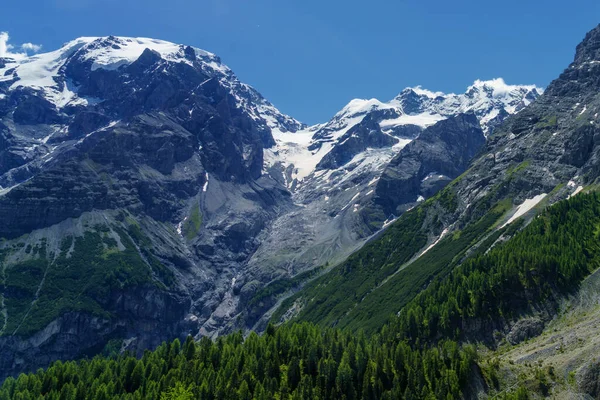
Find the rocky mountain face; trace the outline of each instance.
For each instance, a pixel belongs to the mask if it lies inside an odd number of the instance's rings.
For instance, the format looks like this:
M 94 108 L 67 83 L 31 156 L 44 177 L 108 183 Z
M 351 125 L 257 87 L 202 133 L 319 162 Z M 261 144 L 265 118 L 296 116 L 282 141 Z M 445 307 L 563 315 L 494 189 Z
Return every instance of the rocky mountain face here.
M 388 164 L 376 186 L 373 202 L 382 208 L 386 215 L 399 215 L 406 210 L 406 206 L 423 200 L 435 194 L 467 169 L 471 160 L 481 150 L 485 143 L 485 138 L 478 121 L 474 114 L 461 114 L 440 122 L 427 129 L 416 139 L 410 143 L 396 156 Z M 404 210 L 397 207 L 404 207 Z
M 387 104 L 376 100 L 353 100 L 328 122 L 289 134 L 272 131 L 277 145 L 265 150 L 266 169 L 274 178 L 290 189 L 296 209 L 279 217 L 268 231 L 261 236 L 260 245 L 249 261 L 248 268 L 237 277 L 236 285 L 240 285 L 241 296 L 237 305 L 257 302 L 256 291 L 247 291 L 248 285 L 255 287 L 291 277 L 316 266 L 333 265 L 340 262 L 405 211 L 419 204 L 465 170 L 483 144 L 485 134 L 493 131 L 496 124 L 508 115 L 519 111 L 539 96 L 541 90 L 531 86 L 511 86 L 498 79 L 484 82 L 478 80 L 461 95 L 433 92 L 418 88 L 407 88 Z M 418 189 L 404 188 L 405 182 L 393 173 L 393 166 L 388 165 L 395 157 L 395 163 L 413 158 L 416 162 L 413 181 L 418 180 L 423 187 Z M 256 321 L 256 316 L 265 313 L 274 304 L 273 299 L 263 300 L 259 292 L 260 306 L 242 308 L 236 319 L 245 321 L 246 327 L 260 328 L 266 319 Z M 404 190 L 411 195 L 397 201 L 395 190 Z M 259 285 L 255 279 L 266 272 L 269 279 Z M 453 169 L 447 162 L 457 156 L 460 161 Z M 452 123 L 445 120 L 464 114 Z M 391 195 L 383 193 L 393 187 Z
M 460 264 L 467 256 L 484 253 L 496 244 L 507 240 L 513 233 L 510 223 L 522 217 L 527 222 L 547 206 L 583 191 L 597 189 L 600 176 L 600 132 L 599 128 L 600 98 L 598 89 L 600 73 L 600 26 L 592 30 L 577 47 L 574 61 L 544 92 L 536 101 L 509 117 L 489 134 L 486 142 L 464 172 L 451 171 L 457 178 L 440 192 L 399 219 L 388 231 L 397 230 L 395 249 L 388 257 L 387 253 L 375 254 L 374 249 L 385 248 L 389 236 L 382 236 L 382 240 L 373 242 L 351 256 L 362 263 L 348 261 L 299 291 L 276 315 L 295 316 L 310 320 L 328 313 L 333 307 L 319 293 L 351 292 L 358 288 L 366 294 L 355 301 L 347 301 L 347 308 L 337 310 L 330 320 L 337 326 L 357 326 L 350 318 L 355 318 L 362 323 L 384 321 L 389 314 L 400 312 L 400 307 L 434 279 L 445 276 L 450 268 Z M 408 144 L 387 168 L 380 181 L 384 194 L 397 190 L 395 195 L 377 201 L 389 211 L 398 210 L 398 205 L 392 201 L 408 192 L 412 198 L 428 188 L 422 186 L 427 176 L 419 173 L 421 161 L 410 157 Z M 548 321 L 556 310 L 545 310 L 545 305 L 538 305 L 525 320 L 479 321 L 463 328 L 464 334 L 478 335 L 484 332 L 491 337 L 497 331 L 508 335 L 509 340 L 517 339 L 509 332 L 520 332 L 527 336 L 536 336 L 544 327 L 531 321 Z M 353 274 L 365 271 L 376 278 L 355 283 L 355 287 L 345 287 L 339 276 L 347 277 L 350 267 Z M 423 239 L 419 246 L 407 253 L 398 251 L 417 236 Z M 399 187 L 383 186 L 390 177 L 413 183 Z M 395 265 L 384 263 L 395 256 L 402 261 Z M 424 133 L 412 143 L 418 153 L 417 141 L 423 138 Z M 368 264 L 378 256 L 380 264 Z M 401 237 L 408 229 L 412 233 L 405 238 Z M 403 164 L 404 168 L 399 171 L 394 168 Z
M 508 86 L 501 81 L 477 82 L 463 95 L 444 95 L 417 88 L 405 90 L 391 102 L 354 100 L 327 123 L 309 127 L 281 113 L 250 86 L 244 84 L 214 55 L 199 49 L 151 39 L 110 37 L 76 39 L 54 52 L 29 57 L 0 59 L 0 238 L 0 285 L 0 376 L 47 365 L 51 360 L 72 358 L 117 346 L 138 352 L 171 338 L 189 334 L 214 336 L 237 327 L 253 328 L 277 297 L 264 294 L 270 282 L 285 282 L 317 266 L 335 263 L 360 246 L 383 226 L 390 208 L 377 209 L 377 199 L 385 197 L 384 182 L 393 187 L 394 172 L 413 159 L 424 167 L 410 172 L 418 182 L 435 173 L 451 178 L 462 172 L 496 122 L 521 109 L 540 94 L 535 87 Z M 413 203 L 434 193 L 446 180 L 435 178 L 436 185 L 422 184 L 408 199 Z M 446 164 L 449 157 L 459 157 L 462 162 L 453 169 Z
M 466 218 L 466 208 L 485 198 L 491 201 L 509 197 L 515 206 L 530 205 L 533 200 L 551 203 L 580 191 L 586 186 L 595 185 L 599 175 L 598 164 L 598 116 L 600 104 L 598 94 L 600 70 L 599 64 L 600 26 L 589 33 L 577 48 L 574 62 L 555 80 L 551 83 L 539 99 L 521 112 L 507 119 L 488 140 L 484 154 L 475 160 L 469 171 L 454 187 L 460 201 L 458 214 Z
M 292 206 L 288 191 L 263 174 L 263 149 L 274 144 L 271 126 L 281 131 L 300 129 L 303 125 L 279 112 L 250 87 L 243 84 L 213 55 L 201 50 L 154 40 L 109 37 L 76 39 L 55 52 L 17 60 L 4 58 L 0 72 L 1 156 L 0 224 L 2 275 L 0 346 L 2 357 L 1 374 L 44 366 L 52 359 L 67 358 L 100 350 L 112 338 L 127 339 L 133 351 L 151 347 L 169 338 L 197 332 L 232 286 L 234 272 L 257 247 L 256 236 L 282 211 Z

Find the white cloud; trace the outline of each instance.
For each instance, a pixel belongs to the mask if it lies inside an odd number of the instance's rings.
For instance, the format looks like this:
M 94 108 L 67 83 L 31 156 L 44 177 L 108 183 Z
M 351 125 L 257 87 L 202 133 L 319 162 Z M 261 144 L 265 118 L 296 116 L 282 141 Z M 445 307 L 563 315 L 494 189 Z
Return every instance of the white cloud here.
M 23 51 L 36 53 L 40 51 L 42 49 L 42 45 L 39 45 L 31 43 L 25 43 L 21 45 L 21 48 Z
M 15 47 L 9 43 L 10 37 L 8 32 L 0 32 L 0 57 L 9 57 L 17 59 L 21 59 L 27 57 L 27 52 L 35 53 L 41 50 L 42 45 L 38 45 L 31 43 L 25 43 L 20 46 L 21 52 L 13 52 Z
M 8 44 L 9 36 L 7 32 L 0 32 L 0 57 L 5 57 L 9 52 L 12 48 L 12 46 Z

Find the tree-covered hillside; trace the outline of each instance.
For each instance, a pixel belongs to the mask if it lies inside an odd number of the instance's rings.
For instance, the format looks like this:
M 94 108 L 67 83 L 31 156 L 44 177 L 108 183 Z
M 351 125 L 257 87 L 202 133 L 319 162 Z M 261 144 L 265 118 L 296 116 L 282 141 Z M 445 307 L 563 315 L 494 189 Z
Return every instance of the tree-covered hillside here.
M 435 281 L 404 308 L 400 316 L 395 322 L 399 325 L 395 329 L 414 341 L 433 340 L 437 338 L 462 338 L 469 333 L 465 329 L 471 321 L 476 320 L 492 327 L 501 325 L 498 321 L 514 319 L 542 302 L 553 303 L 556 297 L 573 291 L 588 274 L 600 267 L 600 196 L 596 193 L 576 196 L 569 200 L 558 203 L 536 218 L 521 232 L 505 243 L 482 255 L 478 255 L 467 260 L 445 279 Z
M 478 358 L 473 347 L 460 345 L 460 341 L 472 338 L 464 328 L 472 321 L 513 320 L 537 305 L 548 302 L 574 289 L 589 272 L 597 268 L 600 255 L 600 196 L 594 193 L 577 196 L 551 207 L 511 239 L 487 252 L 474 255 L 442 279 L 436 280 L 404 307 L 401 313 L 379 333 L 371 336 L 304 323 L 285 324 L 277 328 L 271 325 L 261 337 L 252 332 L 246 339 L 239 332 L 213 341 L 204 338 L 196 344 L 189 338 L 183 345 L 178 341 L 163 345 L 139 359 L 127 355 L 74 362 L 57 362 L 47 370 L 6 380 L 0 390 L 0 399 L 106 399 L 110 398 L 187 399 L 301 399 L 459 398 L 467 390 L 469 381 L 478 370 L 474 365 Z M 506 398 L 528 398 L 523 389 L 504 394 Z
M 441 209 L 452 213 L 457 207 L 456 196 L 451 185 L 418 207 L 404 214 L 378 238 L 370 242 L 347 259 L 307 285 L 300 291 L 285 300 L 273 315 L 272 321 L 277 323 L 288 310 L 299 309 L 294 318 L 295 321 L 306 321 L 325 327 L 336 327 L 356 331 L 363 329 L 370 334 L 378 331 L 394 315 L 435 278 L 443 277 L 465 257 L 466 252 L 488 236 L 496 236 L 495 226 L 510 207 L 510 201 L 504 200 L 494 204 L 488 204 L 487 199 L 481 199 L 477 206 L 489 210 L 460 231 L 444 237 L 443 224 L 437 216 Z M 436 246 L 427 248 L 427 230 L 434 230 L 439 238 Z
M 332 399 L 456 398 L 468 378 L 475 355 L 474 351 L 461 351 L 455 342 L 444 342 L 433 348 L 421 350 L 411 348 L 408 344 L 385 341 L 378 337 L 368 339 L 363 335 L 352 335 L 331 329 L 322 329 L 307 323 L 275 328 L 271 325 L 263 336 L 253 333 L 244 340 L 241 333 L 231 334 L 214 342 L 205 338 L 196 344 L 190 337 L 182 346 L 178 340 L 145 354 L 140 360 L 126 355 L 111 359 L 96 358 L 91 361 L 56 363 L 46 371 L 7 380 L 0 391 L 0 399 L 113 399 L 260 399 Z

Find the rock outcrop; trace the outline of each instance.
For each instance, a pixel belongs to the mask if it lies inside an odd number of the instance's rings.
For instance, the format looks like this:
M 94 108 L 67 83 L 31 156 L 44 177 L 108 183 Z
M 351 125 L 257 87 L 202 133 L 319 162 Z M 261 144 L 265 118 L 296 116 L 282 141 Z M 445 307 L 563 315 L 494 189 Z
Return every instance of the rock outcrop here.
M 377 184 L 374 199 L 375 204 L 382 207 L 386 216 L 397 216 L 416 203 L 432 196 L 467 169 L 472 159 L 483 147 L 485 143 L 485 138 L 478 121 L 474 114 L 462 114 L 439 122 L 423 131 L 420 136 L 401 150 L 399 154 L 390 161 Z

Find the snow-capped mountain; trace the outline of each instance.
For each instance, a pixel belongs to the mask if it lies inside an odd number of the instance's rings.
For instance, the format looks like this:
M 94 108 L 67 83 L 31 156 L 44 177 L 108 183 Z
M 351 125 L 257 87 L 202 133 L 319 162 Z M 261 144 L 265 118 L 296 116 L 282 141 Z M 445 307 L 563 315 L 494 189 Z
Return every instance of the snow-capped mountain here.
M 478 118 L 484 132 L 488 134 L 508 115 L 517 113 L 541 95 L 543 90 L 533 85 L 507 85 L 502 78 L 485 81 L 477 80 L 462 94 L 445 94 L 441 92 L 433 92 L 418 87 L 405 89 L 389 103 L 399 107 L 404 115 L 404 122 L 408 116 L 424 115 L 442 119 L 461 113 L 474 113 Z M 421 123 L 428 123 L 426 119 Z M 403 121 L 402 116 L 398 121 Z M 393 124 L 395 120 L 388 123 Z
M 238 107 L 255 121 L 258 129 L 264 131 L 265 142 L 267 146 L 274 143 L 268 130 L 290 133 L 305 128 L 303 124 L 280 112 L 252 87 L 239 81 L 233 73 L 216 55 L 200 49 L 155 39 L 118 37 L 82 37 L 69 42 L 56 51 L 30 56 L 19 54 L 10 57 L 0 58 L 0 109 L 9 110 L 12 106 L 17 107 L 16 122 L 25 122 L 30 125 L 48 123 L 56 129 L 26 133 L 21 130 L 19 137 L 23 151 L 13 159 L 23 158 L 19 164 L 38 163 L 40 157 L 49 157 L 55 147 L 48 144 L 60 142 L 65 133 L 60 126 L 65 118 L 86 107 L 96 106 L 108 99 L 97 96 L 99 92 L 108 89 L 118 92 L 117 88 L 90 86 L 89 73 L 106 74 L 123 69 L 137 61 L 145 51 L 153 52 L 166 62 L 196 67 L 206 76 L 206 81 L 197 83 L 197 88 L 214 78 L 229 91 Z M 29 177 L 1 177 L 7 171 L 0 168 L 0 187 L 12 186 Z M 37 117 L 29 121 L 19 121 L 20 109 L 38 107 Z M 153 72 L 168 75 L 166 67 L 162 65 L 163 70 Z M 32 169 L 38 169 L 39 165 L 32 165 Z
M 485 134 L 490 134 L 507 116 L 518 112 L 537 98 L 543 90 L 533 85 L 510 85 L 505 83 L 503 79 L 498 78 L 487 81 L 476 80 L 463 94 L 448 94 L 430 91 L 419 87 L 407 88 L 389 102 L 382 102 L 376 99 L 353 99 L 327 123 L 319 124 L 291 133 L 273 130 L 276 146 L 265 151 L 266 168 L 271 171 L 274 166 L 282 168 L 285 186 L 293 189 L 317 170 L 328 169 L 321 162 L 339 147 L 347 143 L 350 138 L 358 136 L 350 131 L 367 121 L 371 132 L 378 131 L 379 136 L 390 138 L 378 145 L 361 148 L 388 148 L 391 154 L 397 153 L 407 141 L 417 136 L 419 131 L 449 117 L 464 113 L 475 113 Z M 357 154 L 356 152 L 347 156 L 347 161 Z M 381 161 L 383 165 L 389 158 L 383 157 Z
M 59 109 L 70 106 L 85 105 L 103 100 L 88 97 L 79 93 L 77 85 L 64 74 L 72 59 L 91 64 L 92 72 L 99 69 L 110 71 L 134 63 L 147 48 L 156 52 L 166 61 L 191 65 L 195 62 L 199 62 L 203 71 L 210 77 L 219 79 L 228 88 L 236 99 L 238 106 L 244 109 L 257 120 L 269 127 L 285 132 L 294 132 L 305 127 L 305 125 L 279 111 L 251 86 L 240 82 L 230 69 L 214 54 L 198 48 L 176 44 L 156 39 L 119 37 L 81 37 L 65 44 L 56 51 L 32 56 L 0 59 L 0 92 L 3 97 L 8 96 L 11 91 L 21 88 L 30 88 L 41 92 L 45 98 Z
M 419 154 L 434 148 L 447 156 L 454 143 L 437 139 L 447 131 L 460 150 L 469 145 L 462 138 L 475 132 L 483 142 L 479 121 L 490 132 L 494 121 L 518 110 L 539 93 L 534 87 L 511 87 L 499 81 L 477 82 L 463 95 L 444 95 L 413 87 L 386 103 L 375 100 L 353 100 L 328 122 L 309 127 L 280 112 L 251 87 L 243 83 L 213 54 L 197 48 L 146 38 L 104 37 L 75 39 L 56 51 L 32 56 L 17 55 L 0 59 L 0 239 L 0 255 L 9 255 L 4 261 L 4 284 L 10 286 L 19 275 L 10 273 L 25 262 L 66 263 L 65 259 L 88 260 L 84 266 L 102 291 L 69 292 L 73 286 L 87 287 L 87 281 L 65 281 L 63 275 L 31 272 L 32 292 L 6 291 L 0 308 L 0 355 L 4 361 L 0 374 L 41 366 L 40 353 L 72 358 L 89 347 L 101 348 L 106 337 L 137 338 L 137 351 L 185 333 L 211 335 L 254 324 L 265 310 L 247 313 L 250 299 L 271 281 L 339 260 L 361 245 L 386 222 L 382 211 L 373 220 L 374 200 L 385 169 L 411 143 L 412 152 L 394 167 L 402 168 L 408 158 L 419 162 Z M 59 302 L 63 294 L 82 300 L 82 310 L 66 315 L 69 304 Z M 113 317 L 93 325 L 88 318 L 100 308 Z M 35 304 L 38 310 L 34 315 L 13 304 Z M 40 331 L 11 335 L 23 326 L 40 327 Z M 423 199 L 410 191 L 405 208 Z M 418 178 L 435 172 L 429 164 L 420 169 Z M 394 184 L 393 170 L 384 179 L 388 186 Z M 134 271 L 139 276 L 107 280 Z M 75 335 L 59 336 L 73 327 L 80 330 Z M 125 263 L 132 268 L 104 273 Z M 461 168 L 468 162 L 472 152 L 466 151 Z M 471 111 L 480 118 L 456 116 Z M 428 186 L 425 197 L 440 186 Z M 36 318 L 35 324 L 22 323 L 29 318 Z M 456 118 L 456 123 L 437 125 Z M 30 341 L 27 334 L 41 335 Z
M 215 55 L 196 48 L 147 38 L 105 37 L 77 39 L 52 52 L 30 56 L 12 55 L 0 59 L 0 238 L 0 258 L 4 269 L 0 310 L 0 377 L 49 362 L 39 354 L 69 359 L 90 346 L 102 346 L 106 338 L 114 334 L 138 338 L 134 350 L 152 347 L 164 340 L 190 333 L 214 334 L 228 317 L 232 305 L 220 306 L 221 300 L 233 296 L 235 277 L 256 249 L 259 235 L 281 214 L 293 207 L 288 191 L 263 173 L 263 149 L 275 145 L 271 131 L 289 134 L 306 126 L 280 112 L 253 88 L 241 82 Z M 84 237 L 96 243 L 86 249 L 109 253 L 121 261 L 110 262 L 100 257 L 76 269 L 73 276 L 77 283 L 67 283 L 60 274 L 42 278 L 34 272 L 30 280 L 37 289 L 31 293 L 5 288 L 19 285 L 20 263 L 32 260 L 41 264 L 59 262 L 57 257 L 49 261 L 48 254 L 65 259 L 93 256 L 93 252 L 80 249 Z M 35 326 L 56 326 L 49 331 L 18 331 L 30 315 L 12 304 L 34 304 L 40 309 Z M 135 273 L 144 278 L 105 281 L 113 273 L 108 270 L 128 264 L 123 274 Z M 61 303 L 76 286 L 83 304 L 99 304 L 93 309 Z M 99 309 L 106 311 L 97 325 L 88 320 Z M 74 240 L 68 255 L 61 244 Z M 62 304 L 51 314 L 48 304 Z M 18 249 L 44 248 L 40 253 Z M 70 329 L 69 339 L 61 334 Z

